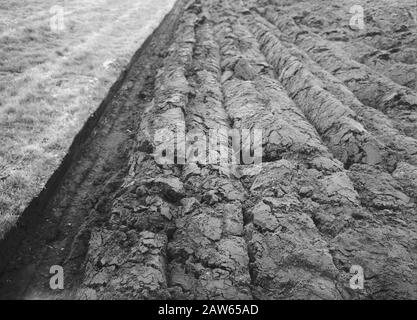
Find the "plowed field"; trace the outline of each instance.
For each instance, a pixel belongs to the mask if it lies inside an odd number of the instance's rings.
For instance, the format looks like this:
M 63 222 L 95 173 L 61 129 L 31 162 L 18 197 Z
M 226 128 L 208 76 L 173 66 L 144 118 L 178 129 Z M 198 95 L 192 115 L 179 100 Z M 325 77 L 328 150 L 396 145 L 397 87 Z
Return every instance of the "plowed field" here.
M 42 211 L 34 212 L 30 221 L 2 244 L 0 298 L 162 299 L 417 299 L 417 55 L 416 4 L 412 1 L 361 1 L 365 10 L 364 29 L 351 28 L 349 10 L 355 1 L 297 1 L 179 0 L 136 57 L 123 86 L 113 97 L 95 131 L 82 146 L 79 158 L 71 164 L 59 187 Z M 177 150 L 175 164 L 160 164 L 155 157 L 160 131 L 176 133 L 181 123 L 187 131 L 195 130 L 208 135 L 213 128 L 222 132 L 260 129 L 262 133 L 262 163 L 258 165 L 239 165 L 227 162 L 181 161 Z M 51 265 L 62 265 L 65 271 L 65 290 L 53 291 L 49 286 Z M 364 272 L 364 288 L 356 290 L 350 286 L 351 266 L 360 266 Z M 218 139 L 217 147 L 228 149 L 230 140 Z

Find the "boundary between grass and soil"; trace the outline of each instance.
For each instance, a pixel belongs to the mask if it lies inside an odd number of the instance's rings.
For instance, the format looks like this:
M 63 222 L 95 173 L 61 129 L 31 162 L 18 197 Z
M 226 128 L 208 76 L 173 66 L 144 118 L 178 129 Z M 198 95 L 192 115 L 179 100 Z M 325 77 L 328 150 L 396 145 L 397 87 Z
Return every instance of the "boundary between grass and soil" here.
M 29 204 L 19 217 L 15 226 L 5 233 L 2 239 L 0 239 L 0 273 L 2 273 L 8 263 L 9 259 L 15 252 L 28 230 L 38 223 L 43 215 L 39 213 L 45 209 L 49 202 L 57 192 L 65 175 L 66 175 L 71 165 L 79 159 L 85 143 L 87 142 L 115 95 L 121 88 L 135 63 L 144 52 L 155 37 L 170 18 L 177 13 L 178 8 L 185 1 L 181 0 L 176 0 L 173 6 L 160 23 L 145 40 L 140 47 L 133 55 L 128 64 L 123 69 L 116 80 L 110 88 L 105 97 L 94 112 L 86 121 L 74 138 L 66 154 L 58 167 L 50 177 L 43 188 L 38 195 L 31 200 Z

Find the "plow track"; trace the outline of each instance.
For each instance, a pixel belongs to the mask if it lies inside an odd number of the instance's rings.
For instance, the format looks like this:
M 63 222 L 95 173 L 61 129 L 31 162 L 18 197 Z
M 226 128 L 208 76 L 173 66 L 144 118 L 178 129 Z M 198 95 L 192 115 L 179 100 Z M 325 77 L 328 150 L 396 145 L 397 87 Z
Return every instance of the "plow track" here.
M 5 256 L 0 277 L 0 298 L 168 299 L 417 299 L 417 93 L 415 78 L 402 76 L 416 74 L 415 21 L 402 20 L 401 37 L 392 34 L 397 27 L 386 8 L 379 7 L 373 15 L 387 15 L 386 25 L 370 20 L 370 33 L 359 35 L 341 22 L 342 9 L 324 1 L 311 4 L 310 13 L 302 9 L 304 2 L 270 1 L 180 0 L 137 55 L 119 91 L 113 96 L 93 133 L 82 145 L 80 153 L 41 212 L 34 212 L 39 218 L 17 238 L 16 251 Z M 188 131 L 198 130 L 208 136 L 214 127 L 218 130 L 216 149 L 210 156 L 217 160 L 222 150 L 228 150 L 230 141 L 222 132 L 258 129 L 262 131 L 262 164 L 242 166 L 221 162 L 214 163 L 159 164 L 155 158 L 155 150 L 160 142 L 157 132 L 177 133 L 179 123 Z M 65 271 L 65 291 L 49 290 L 49 267 L 62 264 Z M 362 266 L 365 277 L 364 290 L 352 290 L 349 285 L 352 265 Z M 409 12 L 406 3 L 399 11 Z

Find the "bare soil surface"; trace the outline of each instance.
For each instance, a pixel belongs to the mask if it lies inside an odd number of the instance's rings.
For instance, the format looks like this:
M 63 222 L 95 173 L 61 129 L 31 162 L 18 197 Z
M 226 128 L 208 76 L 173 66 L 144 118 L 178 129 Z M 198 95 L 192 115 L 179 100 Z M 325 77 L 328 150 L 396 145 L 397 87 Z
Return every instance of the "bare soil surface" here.
M 400 67 L 412 75 L 416 66 L 416 37 L 415 4 L 411 1 L 398 1 L 394 7 L 377 1 L 364 1 L 366 29 L 357 31 L 349 26 L 349 8 L 355 3 L 348 1 L 189 0 L 179 1 L 137 57 L 121 90 L 114 96 L 96 130 L 83 147 L 79 160 L 74 162 L 44 211 L 36 213 L 37 221 L 21 234 L 17 248 L 1 265 L 0 298 L 144 299 L 417 299 L 417 95 L 414 78 L 397 73 Z M 261 167 L 198 163 L 160 165 L 153 155 L 159 142 L 156 132 L 161 129 L 174 131 L 181 121 L 189 131 L 195 129 L 208 133 L 209 129 L 262 129 L 263 161 Z M 65 271 L 65 290 L 55 292 L 49 288 L 49 267 L 62 264 Z M 363 290 L 353 290 L 349 284 L 353 264 L 364 268 L 365 285 Z M 228 148 L 228 140 L 219 146 Z

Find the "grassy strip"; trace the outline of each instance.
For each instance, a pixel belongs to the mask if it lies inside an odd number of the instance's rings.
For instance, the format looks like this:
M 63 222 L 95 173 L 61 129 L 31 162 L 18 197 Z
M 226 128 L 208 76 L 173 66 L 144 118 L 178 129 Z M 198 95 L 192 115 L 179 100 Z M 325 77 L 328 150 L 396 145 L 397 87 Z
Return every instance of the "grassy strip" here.
M 15 224 L 19 216 L 31 200 L 38 195 L 51 175 L 57 168 L 65 155 L 75 136 L 88 118 L 96 109 L 135 51 L 158 24 L 172 6 L 174 0 L 122 0 L 118 1 L 104 0 L 72 0 L 60 1 L 49 0 L 45 1 L 4 1 L 0 6 L 0 16 L 5 17 L 0 26 L 0 238 Z M 64 30 L 57 32 L 50 28 L 50 19 L 57 14 L 56 5 L 60 5 L 64 13 Z

